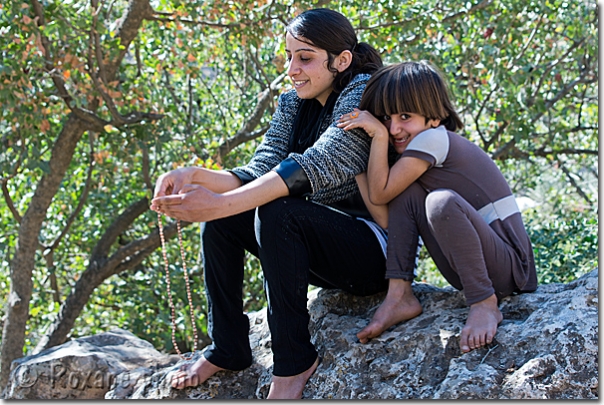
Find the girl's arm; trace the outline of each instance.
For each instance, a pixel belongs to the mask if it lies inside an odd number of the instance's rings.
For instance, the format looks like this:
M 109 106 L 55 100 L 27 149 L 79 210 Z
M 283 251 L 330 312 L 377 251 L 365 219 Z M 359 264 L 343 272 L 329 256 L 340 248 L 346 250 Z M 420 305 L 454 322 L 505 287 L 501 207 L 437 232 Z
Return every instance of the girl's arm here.
M 387 205 L 376 205 L 371 202 L 369 198 L 368 190 L 367 173 L 363 172 L 356 176 L 356 181 L 360 191 L 361 195 L 366 206 L 373 218 L 376 223 L 382 228 L 387 229 L 388 225 L 388 209 Z
M 387 204 L 393 199 L 402 193 L 409 186 L 419 178 L 429 167 L 429 162 L 413 157 L 402 157 L 390 168 L 388 164 L 388 150 L 389 140 L 387 136 L 377 136 L 373 138 L 367 172 L 369 188 L 369 196 L 372 203 L 380 205 Z
M 429 162 L 413 157 L 406 157 L 400 158 L 391 169 L 388 164 L 388 154 L 389 136 L 388 129 L 370 113 L 366 111 L 355 110 L 359 115 L 353 119 L 346 113 L 340 120 L 338 126 L 346 130 L 357 128 L 363 128 L 372 139 L 367 173 L 370 202 L 376 205 L 382 205 L 387 204 L 421 176 L 429 167 Z

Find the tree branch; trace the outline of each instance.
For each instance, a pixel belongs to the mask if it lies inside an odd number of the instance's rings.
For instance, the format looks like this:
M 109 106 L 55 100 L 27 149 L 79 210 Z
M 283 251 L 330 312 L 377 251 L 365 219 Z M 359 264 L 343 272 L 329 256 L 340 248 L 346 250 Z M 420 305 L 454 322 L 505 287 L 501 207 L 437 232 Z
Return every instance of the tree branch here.
M 487 7 L 492 4 L 492 0 L 482 0 L 482 1 L 466 10 L 460 11 L 456 13 L 446 17 L 441 21 L 444 22 L 448 22 L 455 19 L 459 18 L 467 14 L 469 14 L 475 11 L 486 8 Z
M 473 117 L 477 131 L 483 143 L 485 151 L 489 146 L 491 141 L 487 141 L 487 140 L 479 126 L 479 119 L 488 102 L 491 97 L 495 92 L 497 90 L 498 86 L 493 87 L 490 91 L 481 104 L 479 109 L 475 116 Z
M 584 37 L 579 41 L 575 41 L 572 46 L 568 49 L 566 53 L 559 58 L 555 60 L 548 63 L 541 75 L 539 82 L 534 91 L 527 99 L 526 105 L 530 107 L 534 104 L 535 98 L 546 79 L 548 79 L 548 75 L 554 67 L 558 65 L 562 61 L 573 51 L 577 48 L 584 42 L 585 42 L 586 38 Z
M 105 280 L 111 276 L 133 268 L 139 264 L 160 245 L 159 231 L 157 230 L 144 238 L 131 242 L 119 249 L 107 261 L 99 255 L 91 255 L 88 267 L 74 285 L 70 293 L 59 309 L 57 317 L 50 326 L 47 333 L 42 337 L 34 349 L 35 353 L 63 343 L 94 290 Z M 166 240 L 175 236 L 177 232 L 176 221 L 164 228 L 164 235 Z M 139 209 L 139 201 L 125 211 L 130 213 L 123 216 L 131 218 L 133 213 Z M 104 236 L 105 240 L 102 244 L 106 244 L 107 240 L 112 238 Z M 182 228 L 190 223 L 181 223 Z M 93 251 L 103 251 L 102 247 Z
M 531 120 L 534 122 L 538 121 L 539 119 L 561 99 L 569 93 L 580 83 L 584 83 L 589 84 L 597 82 L 597 77 L 592 78 L 588 78 L 586 74 L 581 74 L 581 76 L 568 84 L 561 89 L 555 97 L 547 101 L 542 111 L 541 111 Z M 516 139 L 511 139 L 510 141 L 501 147 L 492 154 L 492 159 L 500 159 L 504 157 L 512 147 L 514 147 L 516 143 Z M 529 138 L 532 139 L 538 135 L 534 134 Z
M 108 256 L 108 252 L 119 236 L 121 234 L 130 227 L 133 221 L 149 209 L 149 203 L 147 198 L 145 197 L 134 203 L 118 216 L 114 220 L 106 230 L 91 253 L 91 261 L 102 261 Z
M 13 201 L 11 197 L 7 186 L 8 178 L 5 178 L 0 181 L 0 188 L 1 186 L 3 196 L 9 210 L 13 216 L 17 223 L 21 224 L 22 217 L 14 205 Z
M 575 189 L 580 196 L 586 201 L 588 205 L 592 205 L 591 201 L 587 195 L 576 182 L 575 180 L 563 163 L 561 165 L 560 163 L 560 168 L 566 176 L 571 184 Z
M 556 156 L 557 155 L 595 155 L 595 156 L 599 155 L 599 150 L 583 149 L 563 148 L 557 150 L 551 149 L 553 150 L 539 150 L 534 152 L 533 155 L 543 157 L 552 155 Z
M 279 84 L 283 81 L 287 73 L 283 73 L 275 79 L 261 94 L 253 112 L 234 136 L 228 139 L 223 143 L 219 147 L 216 159 L 217 161 L 221 161 L 224 156 L 234 148 L 240 144 L 257 137 L 263 134 L 269 128 L 264 128 L 256 132 L 252 132 L 260 123 L 264 113 L 272 101 L 274 96 L 274 92 Z
M 116 58 L 108 62 L 106 65 L 107 82 L 112 82 L 116 80 L 117 73 L 123 59 L 128 51 L 131 42 L 135 39 L 144 20 L 148 20 L 152 19 L 154 11 L 151 6 L 148 0 L 130 0 L 129 6 L 121 18 L 116 31 L 116 36 L 120 41 L 121 48 Z

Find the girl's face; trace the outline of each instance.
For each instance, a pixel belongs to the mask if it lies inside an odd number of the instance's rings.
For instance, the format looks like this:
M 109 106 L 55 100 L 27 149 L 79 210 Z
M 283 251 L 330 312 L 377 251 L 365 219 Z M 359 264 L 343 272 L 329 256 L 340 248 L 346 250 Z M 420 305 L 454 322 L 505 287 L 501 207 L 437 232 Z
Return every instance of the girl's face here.
M 332 91 L 332 84 L 334 80 L 334 74 L 328 70 L 328 56 L 327 51 L 298 40 L 288 33 L 286 35 L 286 49 L 287 59 L 289 63 L 287 74 L 291 79 L 298 96 L 303 99 L 309 99 L 316 98 L 323 106 Z
M 401 113 L 390 116 L 383 117 L 383 122 L 390 134 L 390 142 L 394 147 L 397 153 L 400 154 L 406 150 L 408 144 L 416 135 L 425 130 L 436 127 L 440 125 L 440 120 L 431 119 L 426 122 L 426 118 L 421 115 L 413 113 Z

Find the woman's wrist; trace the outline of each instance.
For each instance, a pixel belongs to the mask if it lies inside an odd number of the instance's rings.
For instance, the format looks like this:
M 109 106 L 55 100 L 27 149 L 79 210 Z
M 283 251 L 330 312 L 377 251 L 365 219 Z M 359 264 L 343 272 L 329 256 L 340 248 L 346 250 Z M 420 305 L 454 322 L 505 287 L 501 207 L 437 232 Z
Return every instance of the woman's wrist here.
M 205 177 L 205 172 L 207 169 L 200 167 L 190 167 L 189 170 L 191 170 L 191 179 L 192 183 L 202 185 L 204 181 Z

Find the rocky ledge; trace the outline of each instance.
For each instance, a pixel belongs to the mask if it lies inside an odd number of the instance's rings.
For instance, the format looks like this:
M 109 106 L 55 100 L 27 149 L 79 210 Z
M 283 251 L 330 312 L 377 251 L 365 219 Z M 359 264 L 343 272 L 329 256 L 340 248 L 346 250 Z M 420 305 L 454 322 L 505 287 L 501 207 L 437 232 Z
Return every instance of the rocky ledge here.
M 395 326 L 367 344 L 359 343 L 355 334 L 368 323 L 384 296 L 355 297 L 337 290 L 316 289 L 309 293 L 312 338 L 324 361 L 308 383 L 303 395 L 307 399 L 598 399 L 598 269 L 570 283 L 541 285 L 535 293 L 516 295 L 506 298 L 500 306 L 504 316 L 494 342 L 487 347 L 464 354 L 459 349 L 459 335 L 469 312 L 462 294 L 451 287 L 441 288 L 419 283 L 413 286 L 424 310 L 420 316 Z M 198 387 L 176 390 L 170 387 L 171 374 L 184 362 L 177 357 L 159 353 L 148 343 L 123 330 L 116 330 L 90 337 L 77 339 L 35 355 L 17 360 L 13 363 L 9 385 L 3 393 L 5 399 L 103 398 L 110 399 L 242 399 L 265 398 L 270 384 L 272 367 L 271 341 L 266 319 L 266 310 L 248 314 L 251 326 L 250 341 L 254 350 L 254 365 L 241 372 L 220 372 Z M 201 353 L 197 352 L 190 361 L 194 361 Z

